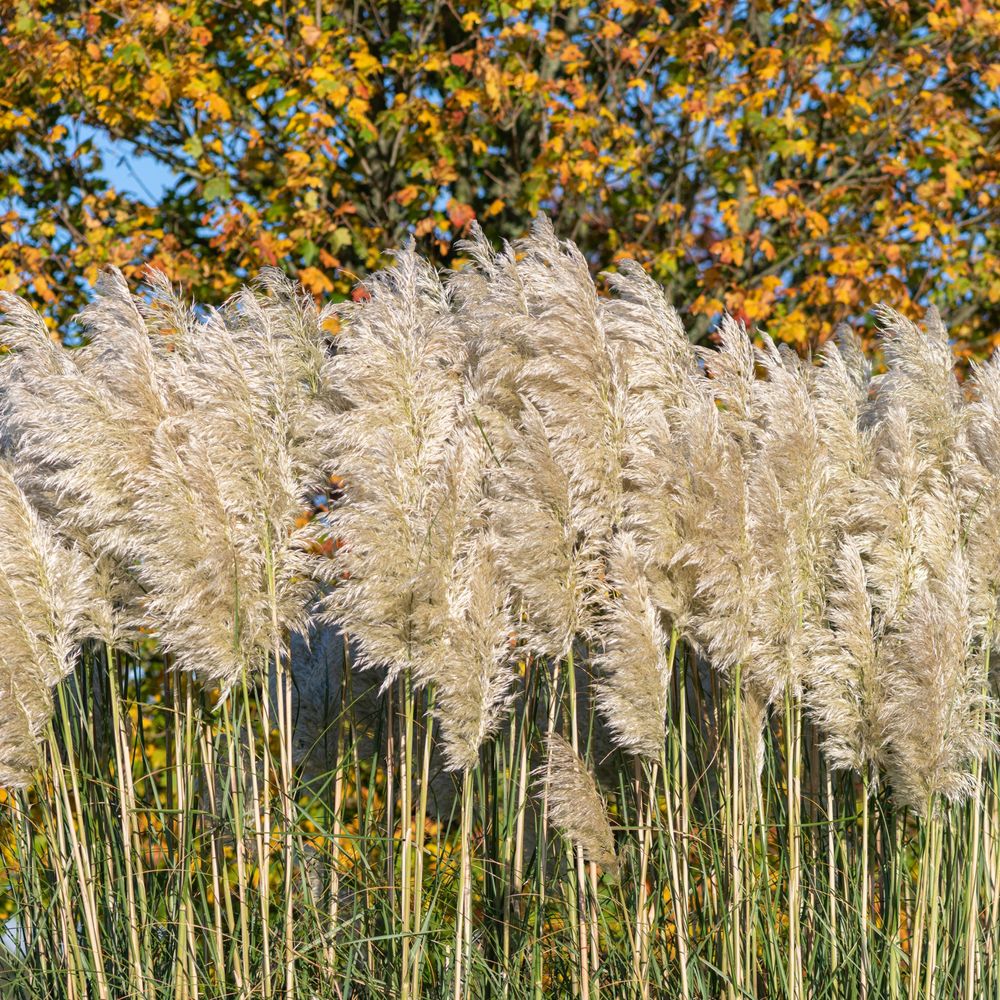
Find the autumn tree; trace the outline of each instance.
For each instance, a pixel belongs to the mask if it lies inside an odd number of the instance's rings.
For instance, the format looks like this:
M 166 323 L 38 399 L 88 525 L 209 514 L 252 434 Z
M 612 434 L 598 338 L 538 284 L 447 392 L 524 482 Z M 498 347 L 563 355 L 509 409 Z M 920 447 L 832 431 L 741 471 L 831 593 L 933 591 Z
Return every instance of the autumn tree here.
M 968 350 L 1000 337 L 1000 99 L 1000 7 L 974 0 L 920 4 L 901 0 L 833 5 L 632 0 L 477 2 L 269 2 L 0 0 L 0 231 L 0 284 L 44 301 L 52 322 L 63 322 L 80 306 L 99 267 L 109 261 L 132 269 L 151 259 L 201 296 L 219 299 L 262 264 L 279 264 L 316 293 L 342 294 L 411 233 L 446 266 L 456 263 L 456 243 L 475 217 L 494 238 L 520 235 L 538 210 L 548 211 L 600 269 L 622 255 L 637 255 L 664 284 L 699 333 L 725 308 L 802 347 L 820 342 L 840 319 L 858 317 L 877 299 L 910 311 L 936 301 Z M 168 169 L 166 189 L 137 194 L 115 189 L 107 167 L 121 150 Z

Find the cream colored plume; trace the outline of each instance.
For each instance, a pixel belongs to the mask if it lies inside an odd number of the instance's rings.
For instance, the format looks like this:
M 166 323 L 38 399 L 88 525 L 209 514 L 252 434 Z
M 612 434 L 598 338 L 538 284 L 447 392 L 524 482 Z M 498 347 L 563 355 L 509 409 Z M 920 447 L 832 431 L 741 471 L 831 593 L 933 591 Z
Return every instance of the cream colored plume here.
M 340 473 L 345 479 L 343 497 L 327 519 L 328 530 L 342 543 L 337 561 L 338 580 L 326 602 L 325 614 L 339 623 L 358 646 L 361 665 L 384 668 L 387 683 L 407 669 L 418 686 L 433 685 L 446 766 L 466 770 L 475 765 L 482 743 L 495 731 L 508 707 L 514 676 L 510 665 L 514 632 L 510 592 L 495 538 L 487 532 L 484 504 L 485 471 L 499 460 L 481 419 L 484 405 L 495 407 L 493 426 L 503 417 L 503 404 L 481 380 L 492 378 L 491 370 L 476 363 L 476 351 L 489 352 L 489 335 L 484 331 L 478 347 L 470 342 L 473 320 L 456 309 L 434 273 L 408 250 L 372 284 L 370 300 L 346 315 L 333 368 L 334 382 L 349 406 L 331 427 Z M 463 293 L 478 302 L 478 279 L 467 275 Z
M 448 286 L 456 320 L 461 330 L 464 354 L 466 402 L 496 457 L 505 454 L 514 435 L 522 406 L 521 377 L 526 362 L 537 354 L 533 320 L 542 305 L 528 296 L 519 259 L 523 241 L 504 245 L 498 250 L 488 241 L 477 224 L 472 223 L 470 238 L 459 243 L 461 251 L 469 256 L 469 264 L 448 276 Z
M 0 788 L 16 789 L 28 786 L 41 762 L 40 745 L 37 735 L 39 719 L 48 718 L 52 707 L 49 692 L 40 685 L 30 687 L 14 684 L 14 669 L 0 656 L 0 703 L 4 707 L 5 719 L 0 728 Z
M 177 386 L 182 402 L 179 412 L 162 420 L 151 435 L 149 461 L 137 477 L 139 498 L 132 511 L 137 574 L 147 592 L 144 614 L 178 664 L 228 689 L 247 672 L 263 671 L 288 632 L 305 631 L 309 605 L 330 564 L 309 554 L 317 530 L 307 522 L 309 499 L 326 488 L 332 469 L 332 454 L 326 429 L 336 398 L 328 376 L 323 317 L 285 281 L 269 275 L 262 291 L 247 290 L 185 332 L 183 379 Z
M 971 382 L 973 398 L 969 406 L 969 458 L 963 470 L 963 531 L 968 542 L 966 550 L 969 568 L 971 610 L 982 631 L 982 641 L 1000 649 L 1000 514 L 1000 358 L 994 358 L 985 364 L 973 365 Z
M 619 864 L 615 851 L 614 838 L 608 819 L 605 802 L 595 780 L 569 742 L 557 734 L 553 734 L 546 740 L 546 761 L 538 776 L 547 795 L 549 815 L 556 828 L 575 846 L 581 848 L 586 860 L 596 863 L 612 878 L 618 880 Z
M 442 725 L 442 748 L 447 769 L 470 770 L 478 763 L 480 747 L 498 728 L 510 706 L 515 678 L 512 663 L 515 642 L 510 593 L 494 555 L 495 541 L 482 533 L 470 539 L 455 565 L 447 595 L 447 617 L 440 647 L 416 666 L 417 680 L 434 684 L 436 708 L 435 713 Z
M 758 654 L 744 665 L 756 685 L 776 698 L 786 690 L 800 694 L 808 670 L 811 647 L 808 627 L 822 618 L 826 585 L 834 557 L 838 517 L 846 497 L 831 466 L 816 407 L 813 388 L 815 369 L 810 365 L 784 358 L 766 335 L 758 359 L 767 376 L 755 384 L 754 450 L 748 465 L 749 524 L 756 575 L 754 628 L 759 632 Z
M 491 471 L 490 520 L 497 538 L 497 552 L 501 567 L 519 596 L 526 616 L 520 628 L 529 648 L 537 654 L 557 658 L 565 657 L 577 636 L 594 637 L 597 608 L 594 597 L 601 587 L 602 557 L 605 537 L 592 529 L 587 509 L 579 503 L 568 474 L 554 453 L 540 413 L 531 406 L 524 407 L 521 431 L 502 467 Z
M 79 551 L 59 538 L 34 510 L 7 463 L 0 460 L 0 523 L 3 535 L 0 545 L 0 690 L 3 694 L 5 711 L 0 727 L 0 770 L 12 785 L 27 782 L 36 753 L 37 743 L 51 716 L 52 688 L 73 671 L 80 641 L 95 634 L 95 608 L 101 603 L 90 566 Z
M 631 533 L 621 533 L 613 544 L 608 567 L 608 585 L 612 590 L 602 622 L 603 648 L 594 660 L 599 672 L 596 693 L 597 703 L 616 744 L 626 750 L 657 761 L 664 750 L 666 720 L 672 665 L 668 657 L 669 637 L 662 626 L 660 615 L 651 598 L 646 567 Z
M 947 469 L 961 448 L 969 410 L 963 406 L 962 392 L 954 373 L 955 360 L 944 325 L 936 308 L 931 307 L 925 315 L 923 328 L 886 306 L 878 306 L 875 311 L 881 326 L 881 343 L 888 370 L 879 382 L 877 398 L 880 403 L 900 407 L 908 413 L 913 432 L 922 449 L 936 458 L 942 469 Z
M 360 666 L 383 668 L 390 680 L 434 650 L 444 635 L 448 589 L 466 513 L 461 509 L 471 496 L 463 484 L 463 464 L 454 458 L 455 439 L 463 400 L 461 335 L 437 274 L 410 249 L 399 254 L 394 266 L 369 280 L 370 299 L 344 310 L 330 377 L 346 406 L 327 426 L 337 471 L 344 481 L 343 497 L 330 512 L 325 529 L 343 544 L 336 559 L 337 583 L 325 601 L 324 614 L 344 628 L 357 646 Z
M 887 645 L 888 675 L 886 708 L 890 729 L 890 776 L 896 798 L 918 812 L 924 812 L 939 797 L 957 802 L 974 791 L 973 765 L 990 746 L 984 723 L 987 679 L 972 646 L 973 625 L 968 606 L 967 566 L 960 551 L 955 551 L 948 573 L 941 579 L 926 579 L 918 585 L 905 620 Z
M 137 498 L 136 487 L 148 465 L 154 431 L 162 420 L 181 406 L 177 396 L 176 356 L 149 334 L 142 309 L 130 293 L 120 272 L 110 267 L 100 275 L 94 300 L 79 314 L 87 345 L 70 352 L 52 340 L 40 319 L 7 297 L 2 303 L 6 316 L 0 338 L 14 348 L 12 355 L 0 364 L 0 390 L 5 399 L 2 417 L 3 430 L 17 462 L 27 471 L 25 485 L 35 500 L 58 509 L 61 528 L 76 533 L 99 552 L 126 564 L 134 558 L 131 514 Z
M 827 619 L 814 635 L 816 644 L 811 663 L 807 703 L 822 735 L 822 745 L 831 766 L 876 775 L 884 773 L 890 726 L 886 710 L 889 680 L 880 647 L 881 634 L 877 629 L 862 553 L 857 539 L 848 536 L 841 544 L 828 593 Z

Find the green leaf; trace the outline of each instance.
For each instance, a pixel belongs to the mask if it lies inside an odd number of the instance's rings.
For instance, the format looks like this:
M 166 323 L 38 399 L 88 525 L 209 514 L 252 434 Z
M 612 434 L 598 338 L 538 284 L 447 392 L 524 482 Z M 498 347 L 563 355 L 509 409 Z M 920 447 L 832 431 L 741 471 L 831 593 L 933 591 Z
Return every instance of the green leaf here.
M 203 197 L 207 200 L 226 199 L 230 197 L 231 193 L 230 183 L 228 177 L 221 175 L 217 175 L 209 180 L 205 185 L 203 192 Z
M 301 240 L 298 246 L 299 254 L 305 264 L 308 266 L 312 265 L 319 253 L 319 249 L 315 243 L 309 239 Z
M 331 252 L 335 254 L 342 248 L 352 242 L 352 235 L 350 230 L 346 227 L 340 226 L 331 235 L 329 243 Z

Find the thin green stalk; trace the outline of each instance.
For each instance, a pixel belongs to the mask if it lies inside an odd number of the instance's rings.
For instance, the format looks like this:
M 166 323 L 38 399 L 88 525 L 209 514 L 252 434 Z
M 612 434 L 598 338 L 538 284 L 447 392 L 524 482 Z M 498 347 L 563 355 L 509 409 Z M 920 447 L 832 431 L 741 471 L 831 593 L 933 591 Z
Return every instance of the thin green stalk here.
M 650 935 L 652 921 L 647 883 L 652 836 L 652 815 L 657 796 L 658 778 L 658 762 L 652 762 L 647 770 L 646 793 L 643 801 L 638 765 L 636 770 L 637 812 L 640 817 L 639 879 L 635 921 L 636 927 L 635 937 L 636 941 L 633 953 L 633 970 L 638 984 L 641 1000 L 648 1000 L 649 993 Z
M 400 679 L 400 699 L 403 706 L 403 713 L 400 723 L 400 770 L 401 856 L 401 933 L 400 992 L 401 1000 L 408 1000 L 410 988 L 410 945 L 411 923 L 410 903 L 412 884 L 411 869 L 414 862 L 412 854 L 413 835 L 412 818 L 412 764 L 414 695 L 411 676 L 407 671 L 405 677 Z M 415 915 L 413 927 L 419 927 L 419 916 Z
M 688 965 L 689 949 L 688 910 L 689 900 L 686 879 L 686 865 L 682 860 L 686 852 L 684 836 L 685 805 L 677 803 L 675 789 L 684 787 L 680 776 L 681 768 L 687 765 L 679 759 L 677 742 L 672 738 L 669 725 L 667 734 L 670 746 L 670 769 L 668 773 L 665 756 L 661 763 L 664 783 L 665 801 L 670 828 L 670 833 L 668 845 L 671 877 L 671 895 L 674 911 L 681 996 L 685 1000 L 690 996 Z M 673 627 L 668 652 L 668 662 L 672 670 L 676 661 L 680 633 Z
M 901 969 L 902 947 L 900 935 L 901 931 L 902 885 L 903 876 L 902 865 L 902 847 L 903 825 L 898 812 L 893 808 L 892 813 L 893 850 L 891 907 L 886 906 L 886 912 L 892 922 L 892 940 L 889 949 L 889 996 L 894 999 L 902 994 L 902 973 Z
M 431 687 L 428 691 L 424 717 L 424 731 L 420 777 L 420 787 L 416 829 L 416 864 L 414 876 L 414 897 L 413 902 L 414 928 L 419 931 L 423 920 L 423 898 L 424 856 L 431 757 L 433 745 L 434 691 Z M 412 977 L 411 990 L 412 1000 L 419 1000 L 421 992 L 424 949 L 423 934 L 417 938 L 412 961 Z
M 591 989 L 589 954 L 589 916 L 586 895 L 586 880 L 585 865 L 582 846 L 575 845 L 572 851 L 575 861 L 576 878 L 574 887 L 578 916 L 578 964 L 580 975 L 580 993 L 582 1000 L 589 1000 Z M 567 681 L 570 710 L 570 741 L 574 751 L 579 755 L 579 726 L 574 654 L 571 646 L 567 654 Z
M 262 964 L 262 995 L 265 1000 L 269 1000 L 273 990 L 270 947 L 270 870 L 271 848 L 269 753 L 265 745 L 263 760 L 264 768 L 262 779 L 258 779 L 256 740 L 248 690 L 249 684 L 248 670 L 244 667 L 241 687 L 249 763 L 252 802 L 254 813 L 254 830 L 257 846 L 259 877 L 258 895 L 260 900 Z M 265 696 L 260 701 L 265 744 L 270 730 L 270 721 L 267 706 L 269 699 Z
M 915 906 L 910 952 L 909 1000 L 917 1000 L 919 993 L 928 910 L 930 906 L 934 848 L 935 810 L 936 804 L 932 795 L 928 799 L 924 822 L 918 881 L 918 891 Z
M 64 683 L 57 686 L 57 697 L 71 785 L 66 784 L 53 725 L 48 726 L 48 735 L 56 764 L 55 771 L 63 819 L 73 856 L 82 902 L 85 929 L 92 959 L 99 1000 L 108 1000 L 109 992 L 95 896 L 95 883 L 88 844 L 74 820 L 74 809 L 76 817 L 82 817 L 84 813 L 80 784 L 73 746 L 72 735 Z M 72 805 L 70 799 L 70 790 L 72 790 Z
M 548 830 L 548 786 L 546 782 L 542 795 L 542 807 L 539 821 L 540 829 L 537 850 L 537 870 L 536 874 L 538 898 L 534 944 L 534 993 L 537 1000 L 541 1000 L 544 971 L 544 962 L 542 948 L 542 930 L 545 920 L 547 874 L 546 870 Z M 560 663 L 556 660 L 549 678 L 549 693 L 547 709 L 547 725 L 546 732 L 549 739 L 555 731 L 560 698 L 559 685 Z
M 970 855 L 967 872 L 966 892 L 967 908 L 965 941 L 964 982 L 964 1000 L 975 1000 L 975 991 L 979 954 L 979 936 L 980 932 L 979 913 L 980 858 L 983 800 L 983 760 L 977 759 L 975 769 L 974 790 L 970 805 L 972 813 L 972 829 L 970 835 Z M 989 678 L 992 640 L 992 628 L 986 628 L 983 678 Z M 985 709 L 981 716 L 981 727 L 986 729 Z M 984 689 L 983 694 L 984 704 L 986 693 Z
M 237 983 L 250 981 L 250 933 L 249 922 L 250 900 L 250 875 L 247 860 L 245 820 L 246 814 L 245 790 L 246 778 L 243 767 L 243 756 L 237 744 L 237 735 L 240 730 L 232 701 L 227 699 L 224 710 L 229 785 L 232 796 L 231 804 L 234 828 L 233 832 L 237 869 L 237 888 L 239 904 L 239 961 L 233 965 Z
M 870 772 L 866 764 L 862 777 L 862 831 L 861 864 L 860 940 L 861 948 L 860 975 L 860 995 L 862 1000 L 867 997 L 871 971 L 870 960 L 870 944 L 869 921 L 870 904 L 869 900 L 870 888 L 869 860 L 870 854 Z
M 471 833 L 472 787 L 470 769 L 465 769 L 462 778 L 460 846 L 460 866 L 455 939 L 454 986 L 453 992 L 454 1000 L 461 1000 L 469 995 L 469 986 L 471 958 L 471 856 L 470 849 Z
M 682 890 L 687 909 L 690 899 L 690 876 L 689 867 L 690 833 L 690 796 L 688 784 L 689 755 L 688 748 L 687 689 L 686 657 L 683 652 L 675 664 L 678 680 L 678 703 L 679 753 L 677 759 L 677 772 L 674 784 L 680 788 L 680 803 L 681 825 L 679 833 L 680 846 Z
M 67 844 L 62 812 L 63 801 L 59 780 L 53 776 L 53 795 L 46 786 L 40 798 L 40 808 L 46 842 L 46 852 L 55 874 L 61 942 L 69 973 L 67 982 L 75 999 L 89 996 L 77 922 L 71 918 L 77 909 L 72 900 L 68 870 L 76 866 Z M 49 764 L 49 773 L 53 775 L 62 768 L 61 756 L 53 729 L 49 726 L 47 745 Z M 26 852 L 34 859 L 33 834 L 29 828 L 27 832 L 28 844 Z M 25 794 L 22 809 L 28 823 L 31 810 L 29 800 Z
M 729 898 L 727 902 L 726 941 L 725 951 L 728 976 L 728 995 L 732 1000 L 743 995 L 742 952 L 741 936 L 743 920 L 740 789 L 742 785 L 742 698 L 741 665 L 737 664 L 730 691 L 730 747 L 727 815 L 728 821 L 727 838 L 729 850 Z
M 830 973 L 832 985 L 832 996 L 836 998 L 840 995 L 838 976 L 839 968 L 838 933 L 838 912 L 837 899 L 838 887 L 836 857 L 836 842 L 834 792 L 832 773 L 829 767 L 824 766 L 824 785 L 827 839 L 827 878 L 828 912 L 830 944 Z
M 136 873 L 135 864 L 141 857 L 133 824 L 136 808 L 132 774 L 132 763 L 127 730 L 124 720 L 114 655 L 111 647 L 105 644 L 104 651 L 107 668 L 114 734 L 115 772 L 119 802 L 126 897 L 126 906 L 128 917 L 128 943 L 129 961 L 133 976 L 132 983 L 139 996 L 147 996 L 144 970 L 149 956 L 144 955 L 140 944 L 137 905 L 137 894 L 143 891 L 142 873 Z
M 210 821 L 208 835 L 212 896 L 214 957 L 215 975 L 224 993 L 228 987 L 228 972 L 229 964 L 225 943 L 227 936 L 231 938 L 235 932 L 235 922 L 228 876 L 228 870 L 221 845 L 219 831 L 215 822 Z M 210 726 L 204 726 L 200 736 L 200 743 L 203 762 L 204 785 L 208 799 L 209 817 L 220 816 L 220 806 L 216 784 L 218 768 L 214 735 Z M 242 991 L 243 987 L 239 964 L 234 962 L 233 974 L 238 990 Z
M 927 942 L 927 954 L 924 996 L 929 1000 L 934 1000 L 937 996 L 936 984 L 937 958 L 939 949 L 938 934 L 940 912 L 939 883 L 943 836 L 943 818 L 939 815 L 933 815 L 931 819 L 931 854 L 929 863 L 927 901 L 930 912 Z
M 676 838 L 677 812 L 670 780 L 670 773 L 664 759 L 661 763 L 667 820 L 669 825 L 667 841 L 671 896 L 674 913 L 678 966 L 678 973 L 680 981 L 680 996 L 686 1000 L 689 996 L 687 907 L 687 900 L 683 896 L 683 888 L 679 874 L 678 853 Z
M 801 819 L 801 710 L 797 700 L 790 691 L 786 691 L 785 700 L 786 754 L 787 817 L 789 850 L 788 865 L 788 903 L 789 943 L 787 959 L 789 1000 L 800 1000 L 802 993 L 802 958 L 800 925 L 801 905 L 801 846 L 802 842 Z

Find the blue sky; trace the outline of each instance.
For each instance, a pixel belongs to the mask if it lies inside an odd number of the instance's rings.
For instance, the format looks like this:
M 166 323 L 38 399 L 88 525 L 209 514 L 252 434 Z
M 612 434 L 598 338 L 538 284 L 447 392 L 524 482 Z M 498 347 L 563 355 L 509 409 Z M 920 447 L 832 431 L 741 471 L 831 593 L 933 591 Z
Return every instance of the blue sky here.
M 93 130 L 81 125 L 79 129 L 81 139 L 91 138 L 103 161 L 101 173 L 115 189 L 147 203 L 158 201 L 164 192 L 172 186 L 177 178 L 169 167 L 155 159 L 138 151 L 127 141 L 113 139 L 101 130 Z

